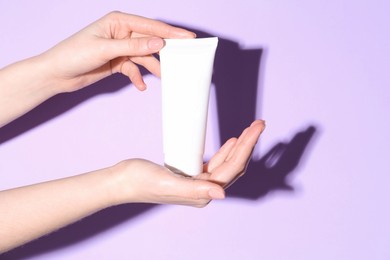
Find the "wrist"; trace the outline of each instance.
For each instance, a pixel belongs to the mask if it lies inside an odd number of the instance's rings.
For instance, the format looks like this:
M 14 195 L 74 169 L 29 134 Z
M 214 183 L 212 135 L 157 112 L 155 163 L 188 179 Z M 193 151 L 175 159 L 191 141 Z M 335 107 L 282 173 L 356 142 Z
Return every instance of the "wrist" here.
M 133 160 L 125 160 L 105 169 L 104 168 L 106 181 L 105 181 L 107 192 L 107 203 L 111 206 L 128 203 L 136 202 L 137 195 L 133 193 L 135 193 L 134 187 L 131 187 L 131 182 L 129 178 L 131 174 L 133 166 Z
M 109 200 L 111 205 L 116 205 L 128 203 L 153 202 L 155 201 L 155 196 L 157 191 L 155 185 L 158 181 L 148 174 L 150 171 L 154 171 L 157 165 L 153 164 L 146 160 L 134 158 L 122 161 L 107 169 L 109 179 Z
M 38 105 L 51 97 L 59 93 L 58 89 L 55 88 L 53 79 L 49 76 L 49 65 L 42 56 L 35 56 L 12 64 L 0 70 L 0 100 L 1 108 L 3 113 L 0 116 L 0 126 L 5 125 Z
M 54 75 L 53 71 L 52 73 L 53 68 L 53 64 L 50 63 L 50 57 L 44 53 L 39 55 L 38 55 L 29 59 L 36 66 L 38 74 L 36 76 L 40 86 L 40 90 L 48 96 L 50 97 L 61 93 L 66 92 L 63 87 L 61 83 Z

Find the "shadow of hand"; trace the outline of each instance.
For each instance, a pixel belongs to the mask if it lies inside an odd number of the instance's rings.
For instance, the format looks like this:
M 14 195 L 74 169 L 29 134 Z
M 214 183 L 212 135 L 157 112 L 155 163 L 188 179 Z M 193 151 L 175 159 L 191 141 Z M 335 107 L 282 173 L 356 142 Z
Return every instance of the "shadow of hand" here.
M 282 142 L 278 143 L 265 154 L 261 159 L 256 161 L 252 160 L 248 166 L 246 175 L 234 184 L 227 192 L 228 196 L 254 200 L 257 200 L 267 195 L 270 191 L 281 190 L 293 191 L 294 189 L 288 182 L 289 177 L 299 164 L 308 145 L 316 131 L 315 126 L 309 126 L 306 130 L 297 133 L 288 143 Z

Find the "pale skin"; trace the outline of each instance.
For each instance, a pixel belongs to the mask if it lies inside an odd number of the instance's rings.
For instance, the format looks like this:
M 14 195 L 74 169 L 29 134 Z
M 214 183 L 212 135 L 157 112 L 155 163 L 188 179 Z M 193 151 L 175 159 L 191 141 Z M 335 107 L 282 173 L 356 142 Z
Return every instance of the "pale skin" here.
M 66 178 L 3 191 L 0 192 L 0 237 L 5 239 L 0 239 L 0 253 L 4 252 L 77 221 L 107 207 L 127 203 L 141 203 L 175 204 L 204 207 L 212 200 L 225 198 L 225 189 L 244 174 L 252 152 L 265 125 L 263 120 L 256 120 L 242 132 L 239 137 L 228 140 L 204 167 L 204 172 L 191 178 L 176 175 L 165 167 L 143 159 L 128 159 L 106 168 Z M 114 73 L 121 73 L 128 76 L 138 90 L 145 90 L 146 86 L 138 67 L 143 66 L 156 76 L 160 76 L 160 66 L 158 60 L 151 54 L 156 54 L 164 45 L 164 38 L 195 38 L 193 33 L 158 21 L 138 16 L 117 12 L 112 12 L 42 54 L 10 65 L 0 70 L 0 128 L 56 94 L 76 91 Z

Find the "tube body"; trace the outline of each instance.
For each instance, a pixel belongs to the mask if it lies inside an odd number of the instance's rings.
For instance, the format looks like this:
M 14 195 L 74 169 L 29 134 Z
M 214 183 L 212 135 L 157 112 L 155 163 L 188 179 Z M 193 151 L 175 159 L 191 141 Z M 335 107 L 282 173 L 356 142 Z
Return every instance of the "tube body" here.
M 163 137 L 164 159 L 165 165 L 173 171 L 184 175 L 193 176 L 202 172 L 203 168 L 203 157 L 204 151 L 210 88 L 214 59 L 218 41 L 217 37 L 210 38 L 188 39 L 166 39 L 166 44 L 160 52 L 162 95 L 162 115 Z

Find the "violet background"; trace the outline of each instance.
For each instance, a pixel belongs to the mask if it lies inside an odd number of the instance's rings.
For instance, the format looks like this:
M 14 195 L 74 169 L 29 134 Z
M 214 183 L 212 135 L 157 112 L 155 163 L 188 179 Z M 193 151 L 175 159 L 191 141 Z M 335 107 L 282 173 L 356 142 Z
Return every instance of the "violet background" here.
M 390 17 L 388 13 L 390 5 L 387 1 L 221 1 L 176 1 L 58 1 L 38 0 L 34 1 L 0 1 L 0 66 L 40 53 L 112 10 L 119 10 L 162 20 L 196 30 L 200 36 L 214 35 L 221 38 L 217 56 L 210 103 L 206 158 L 211 156 L 226 138 L 236 134 L 255 117 L 267 120 L 267 128 L 257 146 L 246 176 L 241 179 L 228 192 L 228 199 L 212 203 L 203 209 L 175 206 L 125 205 L 109 209 L 0 257 L 6 259 L 292 259 L 390 259 L 389 160 L 389 117 Z M 72 175 L 108 166 L 127 158 L 140 157 L 162 163 L 160 80 L 150 75 L 144 75 L 149 89 L 141 94 L 123 77 L 116 75 L 81 91 L 54 97 L 23 117 L 0 129 L 0 190 Z

